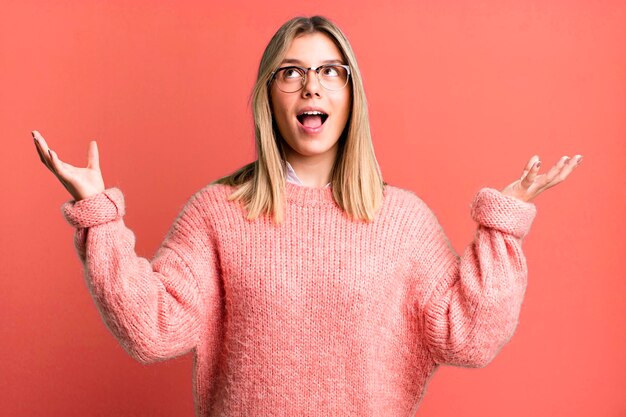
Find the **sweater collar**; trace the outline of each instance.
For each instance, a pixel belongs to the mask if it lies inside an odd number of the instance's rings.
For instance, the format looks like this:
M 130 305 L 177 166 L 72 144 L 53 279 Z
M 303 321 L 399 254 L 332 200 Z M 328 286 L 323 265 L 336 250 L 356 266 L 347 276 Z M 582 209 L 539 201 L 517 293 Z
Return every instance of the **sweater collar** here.
M 331 185 L 318 188 L 310 187 L 288 181 L 285 182 L 285 192 L 287 201 L 297 205 L 306 206 L 335 206 L 337 205 L 334 199 Z

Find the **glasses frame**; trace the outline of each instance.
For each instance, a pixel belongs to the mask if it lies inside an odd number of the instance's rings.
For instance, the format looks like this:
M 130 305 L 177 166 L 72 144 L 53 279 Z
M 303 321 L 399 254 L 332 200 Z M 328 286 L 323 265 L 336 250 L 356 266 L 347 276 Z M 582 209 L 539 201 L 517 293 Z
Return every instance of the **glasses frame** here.
M 293 65 L 278 68 L 271 73 L 270 76 L 268 86 L 275 80 L 275 76 L 279 71 L 292 68 L 303 70 L 304 74 L 301 78 L 301 86 L 297 90 L 293 91 L 285 91 L 280 88 L 277 83 L 278 89 L 283 92 L 288 93 L 295 93 L 300 91 L 305 86 L 308 74 L 312 70 L 316 72 L 318 81 L 323 88 L 329 91 L 339 91 L 346 87 L 349 82 L 351 75 L 351 70 L 349 65 L 343 64 L 324 64 L 317 67 L 309 67 L 309 68 Z M 344 86 L 338 89 L 330 89 L 324 86 L 320 77 L 320 71 L 325 68 L 330 67 L 338 67 L 336 66 L 346 69 L 347 73 L 346 84 L 345 82 Z

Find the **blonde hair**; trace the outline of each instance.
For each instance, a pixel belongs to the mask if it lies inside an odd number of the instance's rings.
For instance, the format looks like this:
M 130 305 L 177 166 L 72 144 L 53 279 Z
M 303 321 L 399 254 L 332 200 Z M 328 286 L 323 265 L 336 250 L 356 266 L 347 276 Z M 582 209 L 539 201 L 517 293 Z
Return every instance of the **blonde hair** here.
M 224 177 L 215 180 L 212 184 L 224 184 L 239 187 L 229 196 L 229 200 L 241 200 L 246 209 L 248 219 L 255 219 L 261 214 L 273 214 L 275 224 L 282 224 L 285 192 L 285 156 L 283 140 L 274 123 L 270 108 L 269 89 L 272 73 L 283 59 L 293 40 L 300 35 L 320 32 L 330 37 L 338 47 L 351 70 L 352 108 L 345 128 L 339 140 L 337 156 L 331 172 L 331 186 L 334 200 L 351 218 L 371 222 L 382 205 L 384 182 L 375 156 L 371 137 L 367 104 L 361 76 L 354 53 L 344 33 L 332 22 L 321 16 L 296 17 L 283 24 L 271 39 L 262 56 L 255 85 L 252 94 L 252 109 L 254 118 L 257 160 Z

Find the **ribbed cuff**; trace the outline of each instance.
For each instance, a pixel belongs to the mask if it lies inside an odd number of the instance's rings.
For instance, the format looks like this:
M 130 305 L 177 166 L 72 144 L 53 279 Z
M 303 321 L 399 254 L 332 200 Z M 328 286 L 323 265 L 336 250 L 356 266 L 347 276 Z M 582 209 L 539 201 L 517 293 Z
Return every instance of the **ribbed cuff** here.
M 120 189 L 115 187 L 106 189 L 100 193 L 79 201 L 71 200 L 64 203 L 61 208 L 62 213 L 67 222 L 74 227 L 79 228 L 86 228 L 116 220 L 124 216 L 125 212 L 124 198 Z
M 476 195 L 471 205 L 471 217 L 478 223 L 486 227 L 493 228 L 520 238 L 524 237 L 528 234 L 531 225 L 536 215 L 536 206 L 532 203 L 523 201 L 514 197 L 508 196 L 493 188 L 482 188 Z

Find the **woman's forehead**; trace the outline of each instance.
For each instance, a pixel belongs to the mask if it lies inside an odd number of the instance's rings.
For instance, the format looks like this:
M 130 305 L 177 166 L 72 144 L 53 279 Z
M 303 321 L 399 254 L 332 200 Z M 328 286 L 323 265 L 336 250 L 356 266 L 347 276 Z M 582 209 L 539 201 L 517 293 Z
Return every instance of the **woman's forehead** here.
M 342 54 L 338 47 L 328 35 L 318 32 L 300 35 L 293 40 L 286 53 L 282 63 L 289 63 L 308 66 L 315 65 L 321 65 L 327 63 L 345 63 Z

